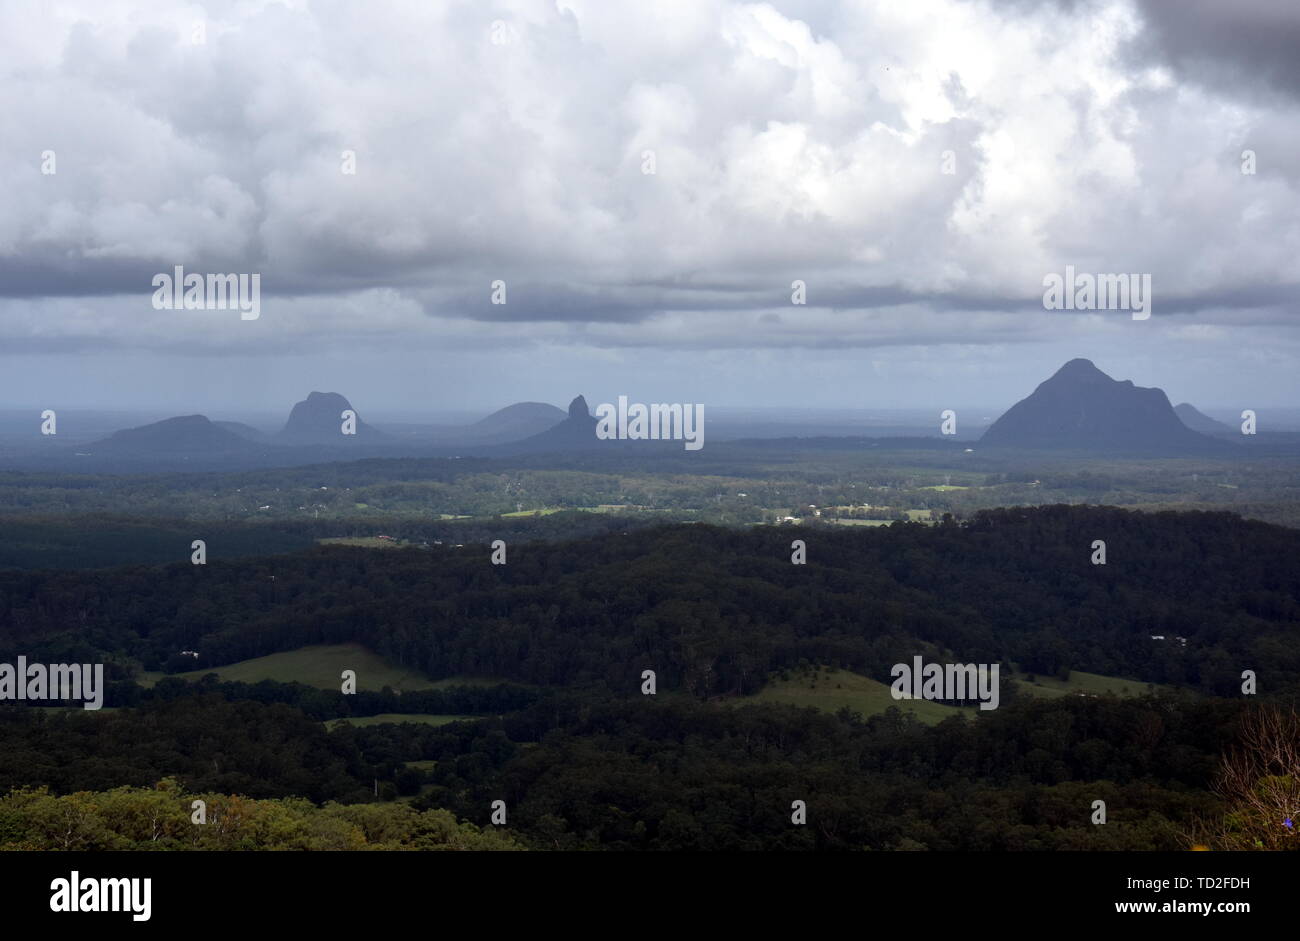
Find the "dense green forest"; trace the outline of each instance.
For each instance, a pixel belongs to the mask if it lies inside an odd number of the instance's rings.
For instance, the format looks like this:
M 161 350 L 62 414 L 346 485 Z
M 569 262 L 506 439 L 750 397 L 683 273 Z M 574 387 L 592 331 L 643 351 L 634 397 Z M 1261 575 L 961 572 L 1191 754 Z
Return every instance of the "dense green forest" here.
M 615 515 L 583 514 L 601 525 L 577 539 L 507 530 L 507 563 L 491 564 L 491 524 L 463 545 L 409 542 L 390 550 L 334 545 L 176 564 L 0 572 L 0 661 L 105 662 L 109 682 L 105 711 L 9 705 L 0 709 L 0 843 L 9 848 L 388 848 L 957 850 L 1287 848 L 1273 832 L 1277 782 L 1300 780 L 1296 769 L 1249 761 L 1230 775 L 1232 756 L 1260 745 L 1249 717 L 1297 697 L 1300 532 L 1219 512 L 1157 512 L 1061 505 L 979 511 L 968 519 L 878 526 L 720 527 L 702 524 L 624 526 Z M 818 663 L 888 682 L 890 665 L 912 659 L 1005 664 L 999 708 L 926 724 L 895 709 L 869 716 L 745 700 L 777 676 Z M 142 671 L 196 672 L 273 652 L 353 642 L 434 680 L 496 676 L 498 683 L 345 693 L 293 683 L 145 678 Z M 1086 671 L 1176 687 L 1172 692 L 1127 699 L 1104 695 L 1026 696 L 1010 677 L 1012 668 L 1046 677 Z M 238 811 L 233 830 L 194 833 L 184 813 L 192 794 Z M 332 724 L 386 715 L 439 716 L 442 723 Z M 1242 696 L 1242 671 L 1257 673 L 1259 696 Z M 642 695 L 642 670 L 657 672 L 658 695 Z M 539 527 L 555 516 L 523 516 L 500 523 Z M 792 564 L 793 540 L 806 542 L 807 564 Z M 1109 808 L 1105 827 L 1091 821 L 1096 800 Z M 505 801 L 507 824 L 492 823 L 493 802 Z M 1093 565 L 1095 540 L 1106 541 L 1106 565 Z M 806 804 L 807 824 L 791 821 L 796 800 Z
M 702 697 L 753 692 L 771 672 L 804 661 L 841 666 L 887 682 L 891 665 L 920 655 L 968 662 L 1011 662 L 1028 672 L 1063 676 L 1071 669 L 1188 686 L 1221 696 L 1238 693 L 1243 670 L 1253 670 L 1268 693 L 1296 688 L 1300 659 L 1294 640 L 1300 616 L 1300 568 L 1286 563 L 1300 551 L 1300 532 L 1217 513 L 1140 513 L 1110 508 L 1058 507 L 985 511 L 965 523 L 897 524 L 877 529 L 725 529 L 699 525 L 662 526 L 571 541 L 508 545 L 507 565 L 491 565 L 488 545 L 383 551 L 333 546 L 282 556 L 92 571 L 0 573 L 0 654 L 60 662 L 104 660 L 116 679 L 129 677 L 134 663 L 148 670 L 194 670 L 312 644 L 357 641 L 392 661 L 424 671 L 434 679 L 473 674 L 547 686 L 593 684 L 632 693 L 644 669 L 656 670 L 661 687 Z M 794 537 L 807 541 L 807 565 L 790 563 Z M 1093 541 L 1107 542 L 1107 564 L 1092 565 Z
M 420 848 L 435 813 L 443 842 L 501 834 L 501 848 L 712 850 L 773 849 L 1019 850 L 1046 849 L 1184 849 L 1212 828 L 1234 833 L 1230 806 L 1209 792 L 1223 748 L 1233 741 L 1245 706 L 1240 700 L 1071 698 L 1013 704 L 974 721 L 960 716 L 929 727 L 894 711 L 867 719 L 771 705 L 734 708 L 694 700 L 617 700 L 605 695 L 554 692 L 512 714 L 442 726 L 395 724 L 327 731 L 295 707 L 226 700 L 209 691 L 102 715 L 34 709 L 0 709 L 0 788 L 16 791 L 0 804 L 0 845 L 54 848 L 126 848 L 141 841 L 141 815 L 151 806 L 164 843 L 150 848 L 355 848 L 379 843 Z M 284 803 L 279 826 L 222 837 L 185 824 L 191 794 L 220 806 L 225 794 Z M 402 810 L 312 810 L 301 798 L 320 804 L 400 805 Z M 808 825 L 792 824 L 792 802 L 805 801 Z M 507 824 L 493 827 L 490 806 L 505 801 Z M 1105 827 L 1090 821 L 1096 799 L 1109 807 Z M 121 787 L 148 788 L 161 781 L 164 794 L 116 791 Z M 336 821 L 348 820 L 368 833 L 363 842 Z M 384 821 L 386 837 L 375 837 L 364 820 Z M 335 836 L 315 840 L 320 826 Z

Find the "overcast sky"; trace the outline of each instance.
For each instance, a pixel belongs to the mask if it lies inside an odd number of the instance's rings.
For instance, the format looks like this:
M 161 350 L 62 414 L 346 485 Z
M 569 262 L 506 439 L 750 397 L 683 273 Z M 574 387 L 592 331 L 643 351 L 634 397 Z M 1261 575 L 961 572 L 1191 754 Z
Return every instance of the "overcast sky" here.
M 360 411 L 493 408 L 515 401 L 613 400 L 900 408 L 1010 405 L 1071 357 L 1208 408 L 1299 405 L 1300 144 L 1300 5 L 1289 0 L 1088 2 L 606 0 L 249 2 L 14 2 L 0 7 L 0 407 L 113 407 L 185 412 L 281 411 L 313 389 L 343 392 Z M 1081 272 L 1151 274 L 1152 316 L 1043 309 L 1043 276 L 1069 265 Z M 260 274 L 261 317 L 245 322 L 235 310 L 154 310 L 152 278 L 179 265 L 188 272 Z M 793 280 L 806 282 L 807 305 L 791 304 Z M 491 304 L 491 282 L 506 282 L 506 304 Z M 1255 173 L 1242 173 L 1244 150 L 1254 151 Z M 344 173 L 343 151 L 355 152 L 355 174 Z

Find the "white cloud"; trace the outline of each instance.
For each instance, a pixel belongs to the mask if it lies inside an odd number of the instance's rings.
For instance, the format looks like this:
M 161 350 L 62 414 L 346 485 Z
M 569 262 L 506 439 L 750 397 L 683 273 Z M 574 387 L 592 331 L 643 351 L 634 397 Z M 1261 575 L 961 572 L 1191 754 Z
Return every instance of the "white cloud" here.
M 122 346 L 236 350 L 239 334 L 147 308 L 150 273 L 171 269 L 262 272 L 265 293 L 258 349 L 395 336 L 411 343 L 575 343 L 696 347 L 1004 342 L 1008 331 L 1036 334 L 1042 274 L 1073 264 L 1081 270 L 1153 272 L 1158 297 L 1218 297 L 1182 323 L 1205 326 L 1230 317 L 1234 290 L 1292 283 L 1300 244 L 1296 103 L 1180 84 L 1168 67 L 1124 55 L 1144 23 L 1129 3 L 1030 6 L 934 0 L 834 5 L 696 0 L 649 4 L 595 2 L 276 4 L 129 3 L 106 0 L 0 11 L 0 122 L 12 130 L 0 142 L 0 333 L 13 343 L 113 339 Z M 571 287 L 589 303 L 531 309 L 530 284 Z M 905 289 L 912 300 L 853 310 L 850 287 Z M 486 304 L 487 282 L 500 276 L 511 285 L 509 323 Z M 809 308 L 780 308 L 793 277 L 809 282 Z M 1053 337 L 1088 334 L 1088 319 L 1051 319 Z M 1248 144 L 1260 150 L 1260 174 L 1243 178 L 1237 155 Z M 57 151 L 58 175 L 40 174 L 41 151 Z M 357 175 L 340 173 L 341 151 L 357 152 Z M 493 43 L 493 22 L 509 23 L 512 42 Z M 655 151 L 657 174 L 641 174 L 642 151 Z M 956 174 L 939 173 L 943 151 L 955 151 Z M 204 17 L 206 44 L 190 41 Z

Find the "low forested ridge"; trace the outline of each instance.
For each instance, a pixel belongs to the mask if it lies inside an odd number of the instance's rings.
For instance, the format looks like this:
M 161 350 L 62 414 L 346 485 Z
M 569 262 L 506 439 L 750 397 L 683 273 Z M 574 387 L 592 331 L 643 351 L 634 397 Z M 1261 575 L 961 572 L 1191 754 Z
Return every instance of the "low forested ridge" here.
M 149 669 L 194 670 L 312 644 L 358 641 L 394 662 L 439 678 L 475 674 L 547 686 L 594 684 L 633 694 L 644 669 L 656 670 L 661 687 L 704 697 L 754 692 L 772 671 L 807 661 L 843 667 L 887 681 L 891 665 L 920 655 L 986 663 L 1015 663 L 1025 672 L 1062 676 L 1071 669 L 1193 687 L 1209 694 L 1236 695 L 1243 670 L 1253 670 L 1268 694 L 1295 688 L 1300 670 L 1300 604 L 1300 533 L 1219 513 L 1141 513 L 1108 508 L 1054 507 L 984 511 L 968 522 L 928 526 L 900 524 L 873 530 L 762 528 L 743 531 L 695 525 L 666 526 L 558 543 L 509 545 L 507 565 L 492 565 L 488 545 L 381 552 L 338 546 L 276 557 L 79 572 L 0 573 L 0 654 L 61 662 L 106 660 L 116 679 L 128 678 L 134 661 Z M 791 565 L 791 540 L 807 541 L 807 565 Z M 1107 543 L 1106 565 L 1091 562 L 1098 538 Z

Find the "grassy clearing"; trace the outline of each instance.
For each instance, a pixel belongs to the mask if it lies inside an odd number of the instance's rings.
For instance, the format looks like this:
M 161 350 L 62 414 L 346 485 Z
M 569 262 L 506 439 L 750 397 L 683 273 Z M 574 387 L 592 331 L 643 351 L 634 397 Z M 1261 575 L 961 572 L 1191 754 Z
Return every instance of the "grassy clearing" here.
M 356 670 L 358 690 L 379 691 L 386 685 L 400 691 L 408 691 L 463 686 L 529 685 L 502 678 L 474 676 L 455 676 L 433 681 L 421 673 L 392 664 L 358 644 L 311 646 L 205 670 L 191 671 L 174 675 L 187 681 L 196 681 L 209 673 L 216 673 L 221 680 L 254 683 L 266 679 L 282 682 L 300 682 L 323 689 L 338 690 L 341 686 L 341 672 L 345 669 Z M 138 680 L 142 686 L 151 687 L 168 674 L 145 671 Z
M 776 702 L 799 706 L 810 706 L 833 713 L 845 707 L 865 717 L 883 712 L 892 706 L 913 714 L 921 721 L 932 724 L 962 712 L 972 717 L 980 712 L 977 707 L 955 707 L 925 700 L 894 700 L 889 684 L 852 672 L 821 667 L 815 671 L 791 672 L 787 681 L 775 676 L 757 695 L 728 701 L 736 706 L 755 702 Z M 1125 697 L 1171 691 L 1173 687 L 1072 670 L 1069 680 L 1035 676 L 1031 682 L 1026 674 L 1014 673 L 1013 678 L 1020 692 L 1031 696 L 1054 697 L 1083 694 L 1099 696 L 1110 695 Z
M 210 669 L 175 674 L 186 681 L 197 681 L 208 673 L 216 673 L 221 680 L 254 683 L 266 679 L 284 682 L 298 682 L 324 689 L 339 690 L 342 670 L 355 670 L 358 690 L 380 691 L 385 685 L 401 691 L 435 688 L 440 685 L 452 685 L 449 680 L 436 683 L 417 671 L 392 664 L 357 643 L 309 646 Z M 164 674 L 150 673 L 141 678 L 143 685 L 151 685 Z
M 894 700 L 888 684 L 846 670 L 832 671 L 828 668 L 820 668 L 817 672 L 791 673 L 788 680 L 774 678 L 758 694 L 730 701 L 737 705 L 759 702 L 773 702 L 801 706 L 810 706 L 833 713 L 845 707 L 865 717 L 883 712 L 892 706 L 913 714 L 922 722 L 933 724 L 960 713 L 974 715 L 978 711 L 975 707 L 961 708 L 923 700 Z
M 1109 694 L 1124 697 L 1139 696 L 1151 692 L 1170 692 L 1174 687 L 1072 670 L 1068 680 L 1063 681 L 1054 677 L 1035 676 L 1031 682 L 1026 675 L 1017 673 L 1015 677 L 1021 692 L 1031 695 L 1049 697 L 1083 694 L 1100 696 Z

